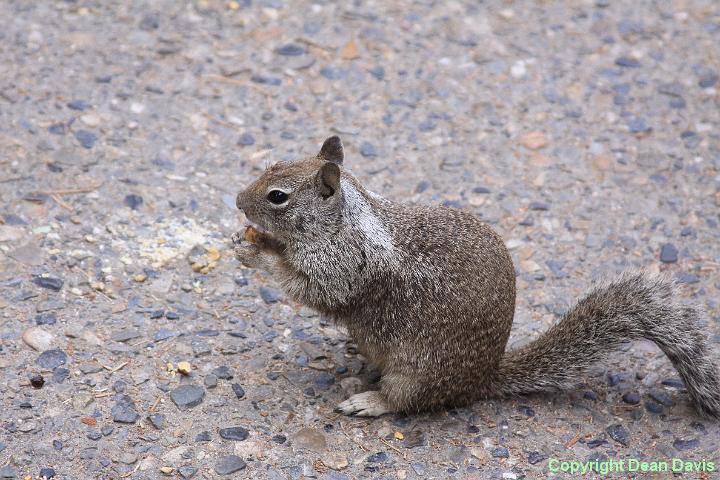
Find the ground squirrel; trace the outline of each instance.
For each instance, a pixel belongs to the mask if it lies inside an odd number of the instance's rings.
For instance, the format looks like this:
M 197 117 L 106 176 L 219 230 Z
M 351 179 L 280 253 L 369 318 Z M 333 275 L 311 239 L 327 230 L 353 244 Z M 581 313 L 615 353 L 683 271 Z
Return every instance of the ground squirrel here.
M 233 235 L 236 257 L 247 267 L 265 269 L 293 299 L 332 317 L 347 328 L 362 354 L 382 371 L 381 390 L 357 393 L 336 408 L 344 414 L 375 416 L 390 412 L 414 412 L 466 405 L 476 400 L 568 388 L 590 364 L 627 341 L 644 338 L 654 341 L 672 361 L 698 410 L 709 417 L 720 417 L 720 381 L 704 335 L 698 327 L 699 310 L 676 301 L 672 282 L 662 276 L 628 272 L 591 290 L 555 325 L 533 342 L 515 351 L 505 351 L 515 308 L 515 273 L 510 256 L 500 236 L 472 214 L 452 208 L 399 204 L 368 191 L 342 166 L 344 157 L 341 140 L 336 136 L 326 139 L 318 155 L 298 161 L 276 163 L 237 196 L 237 206 L 258 229 Z

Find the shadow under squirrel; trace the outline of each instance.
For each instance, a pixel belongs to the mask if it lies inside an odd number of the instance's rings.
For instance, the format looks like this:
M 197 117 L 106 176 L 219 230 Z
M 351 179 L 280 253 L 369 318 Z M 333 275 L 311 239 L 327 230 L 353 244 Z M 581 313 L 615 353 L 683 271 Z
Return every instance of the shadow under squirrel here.
M 676 300 L 672 282 L 663 276 L 629 272 L 592 289 L 555 325 L 530 344 L 513 351 L 505 351 L 515 309 L 515 274 L 511 258 L 500 236 L 472 214 L 452 208 L 399 204 L 368 191 L 343 167 L 344 151 L 338 136 L 327 138 L 318 155 L 294 162 L 277 162 L 237 196 L 237 205 L 256 226 L 244 233 L 234 233 L 235 255 L 244 266 L 266 270 L 290 297 L 327 315 L 346 327 L 363 355 L 383 372 L 380 390 L 357 393 L 336 408 L 344 414 L 375 416 L 390 412 L 415 412 L 470 404 L 476 400 L 570 388 L 587 367 L 626 342 L 642 338 L 655 342 L 676 367 L 696 408 L 704 415 L 720 419 L 720 381 L 704 335 L 698 327 L 699 309 Z

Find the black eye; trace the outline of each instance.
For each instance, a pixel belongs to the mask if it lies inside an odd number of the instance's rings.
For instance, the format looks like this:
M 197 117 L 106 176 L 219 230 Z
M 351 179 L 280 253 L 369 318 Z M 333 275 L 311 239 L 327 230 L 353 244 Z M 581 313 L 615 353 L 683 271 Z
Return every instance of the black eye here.
M 282 191 L 278 190 L 273 190 L 268 193 L 267 198 L 271 203 L 278 205 L 283 203 L 288 200 L 288 194 Z

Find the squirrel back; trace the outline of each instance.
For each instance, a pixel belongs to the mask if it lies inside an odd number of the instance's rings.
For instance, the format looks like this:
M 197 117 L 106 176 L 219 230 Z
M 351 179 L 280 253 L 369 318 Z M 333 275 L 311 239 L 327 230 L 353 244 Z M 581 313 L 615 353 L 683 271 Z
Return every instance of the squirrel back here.
M 643 338 L 652 340 L 666 353 L 681 376 L 696 407 L 707 416 L 720 417 L 720 380 L 699 325 L 699 310 L 676 302 L 672 282 L 660 276 L 628 273 L 593 289 L 552 328 L 520 350 L 505 352 L 515 309 L 515 275 L 512 260 L 500 236 L 471 213 L 449 208 L 399 204 L 368 191 L 343 167 L 344 153 L 339 137 L 330 137 L 317 156 L 298 161 L 275 164 L 237 196 L 237 205 L 267 238 L 273 238 L 274 249 L 254 244 L 235 235 L 236 255 L 244 265 L 267 270 L 291 297 L 324 313 L 346 326 L 361 352 L 383 372 L 380 391 L 360 392 L 338 406 L 338 410 L 346 414 L 377 415 L 393 411 L 419 411 L 465 405 L 479 399 L 561 389 L 573 386 L 585 369 L 627 341 Z

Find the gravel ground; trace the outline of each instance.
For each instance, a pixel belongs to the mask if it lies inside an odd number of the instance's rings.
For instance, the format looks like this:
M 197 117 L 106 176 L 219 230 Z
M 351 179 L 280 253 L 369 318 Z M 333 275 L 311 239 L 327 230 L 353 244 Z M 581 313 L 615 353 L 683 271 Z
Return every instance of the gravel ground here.
M 475 212 L 502 233 L 512 251 L 518 274 L 518 311 L 510 345 L 517 346 L 544 331 L 599 276 L 634 266 L 670 271 L 684 284 L 683 295 L 707 307 L 707 329 L 717 350 L 720 343 L 720 83 L 720 4 L 713 0 L 410 2 L 355 1 L 336 4 L 281 0 L 113 2 L 107 1 L 0 1 L 0 478 L 118 479 L 175 478 L 545 478 L 549 459 L 719 459 L 719 424 L 697 417 L 668 360 L 651 344 L 635 343 L 592 370 L 578 389 L 559 394 L 489 402 L 431 415 L 346 418 L 333 413 L 334 405 L 377 379 L 338 326 L 283 298 L 269 277 L 240 267 L 230 254 L 229 235 L 240 227 L 233 195 L 270 162 L 315 152 L 324 137 L 339 133 L 346 146 L 348 165 L 370 189 L 401 201 L 448 204 Z

